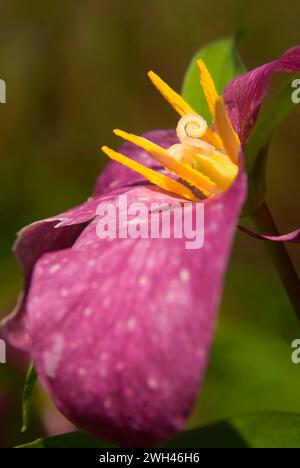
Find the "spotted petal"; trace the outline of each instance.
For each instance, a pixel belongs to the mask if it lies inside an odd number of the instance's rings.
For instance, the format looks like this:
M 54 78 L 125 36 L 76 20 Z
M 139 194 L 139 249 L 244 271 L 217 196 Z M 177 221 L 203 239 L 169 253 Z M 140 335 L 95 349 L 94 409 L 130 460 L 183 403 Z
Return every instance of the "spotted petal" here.
M 123 445 L 150 445 L 158 440 L 169 436 L 183 427 L 194 402 L 205 371 L 223 285 L 223 281 L 237 218 L 245 196 L 245 180 L 241 174 L 230 190 L 223 195 L 205 203 L 205 239 L 203 248 L 197 251 L 185 249 L 185 239 L 133 239 L 99 240 L 96 234 L 97 218 L 85 229 L 71 248 L 44 255 L 35 267 L 28 300 L 28 320 L 32 344 L 32 354 L 39 376 L 63 414 L 77 425 L 97 436 L 106 437 Z M 144 201 L 147 205 L 154 201 L 179 203 L 176 199 L 146 187 L 136 187 L 128 191 L 129 201 Z
M 143 177 L 112 161 L 107 166 L 100 175 L 96 183 L 94 197 L 85 203 L 62 214 L 31 224 L 20 231 L 14 248 L 17 259 L 21 265 L 24 277 L 24 292 L 20 294 L 18 302 L 13 312 L 2 324 L 3 332 L 12 345 L 20 349 L 28 350 L 30 346 L 30 341 L 26 325 L 26 310 L 27 294 L 30 284 L 32 271 L 36 262 L 44 253 L 63 249 L 72 245 L 84 227 L 95 215 L 98 204 L 97 197 L 100 193 L 108 196 L 112 191 L 116 194 L 120 193 L 128 186 L 139 184 L 145 184 Z M 125 144 L 122 148 L 123 152 L 134 159 L 156 170 L 164 170 L 159 164 L 155 163 L 151 157 L 144 151 L 131 144 Z M 145 136 L 154 142 L 164 147 L 168 147 L 178 141 L 175 131 L 158 131 L 148 132 Z
M 97 201 L 91 200 L 60 215 L 36 222 L 21 230 L 14 247 L 15 254 L 22 268 L 24 279 L 24 292 L 20 296 L 14 311 L 2 324 L 2 331 L 9 342 L 18 349 L 27 350 L 30 348 L 30 338 L 27 331 L 26 320 L 26 311 L 27 295 L 30 285 L 32 273 L 36 262 L 41 256 L 47 252 L 63 249 L 71 246 L 89 220 L 95 216 L 95 212 L 97 205 Z

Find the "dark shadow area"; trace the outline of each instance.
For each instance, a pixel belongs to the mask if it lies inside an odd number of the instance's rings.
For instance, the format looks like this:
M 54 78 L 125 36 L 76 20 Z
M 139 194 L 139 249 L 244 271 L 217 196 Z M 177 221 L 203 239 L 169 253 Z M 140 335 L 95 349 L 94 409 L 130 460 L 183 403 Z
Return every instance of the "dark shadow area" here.
M 189 430 L 174 438 L 168 443 L 168 447 L 193 448 L 249 448 L 247 443 L 230 423 L 225 422 L 221 422 L 194 430 Z

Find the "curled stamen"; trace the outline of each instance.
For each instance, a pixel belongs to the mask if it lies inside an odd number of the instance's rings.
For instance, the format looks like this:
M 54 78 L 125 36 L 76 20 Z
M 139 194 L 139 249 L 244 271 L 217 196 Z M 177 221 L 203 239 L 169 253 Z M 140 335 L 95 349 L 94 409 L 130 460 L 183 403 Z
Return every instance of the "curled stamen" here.
M 207 130 L 207 123 L 204 118 L 196 114 L 192 115 L 186 115 L 181 118 L 178 123 L 177 128 L 177 135 L 181 141 L 181 137 L 199 138 L 203 136 Z
M 201 151 L 206 154 L 212 154 L 215 148 L 211 145 L 200 138 L 206 133 L 208 127 L 206 121 L 201 116 L 194 114 L 183 116 L 179 121 L 176 129 L 177 135 L 182 144 L 191 148 Z

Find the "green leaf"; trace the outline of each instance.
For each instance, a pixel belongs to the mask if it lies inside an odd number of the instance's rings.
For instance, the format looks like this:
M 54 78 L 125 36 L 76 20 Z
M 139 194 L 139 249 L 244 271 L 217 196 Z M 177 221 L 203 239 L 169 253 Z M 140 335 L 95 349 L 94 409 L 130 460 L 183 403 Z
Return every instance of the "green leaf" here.
M 31 398 L 34 386 L 37 379 L 37 375 L 34 367 L 32 361 L 29 365 L 26 376 L 24 390 L 23 388 L 22 409 L 22 425 L 21 432 L 25 432 L 28 427 L 30 415 L 30 408 Z
M 300 448 L 300 415 L 285 413 L 263 413 L 233 418 L 226 421 L 220 422 L 198 429 L 186 431 L 169 441 L 168 447 L 177 447 L 186 448 L 190 447 L 197 448 Z
M 233 418 L 225 421 L 219 422 L 197 429 L 185 431 L 167 442 L 166 444 L 162 444 L 161 447 L 172 448 L 178 447 L 185 448 L 256 448 L 300 448 L 300 415 L 285 413 L 261 413 L 251 415 Z M 95 438 L 84 432 L 71 432 L 56 436 L 43 438 L 37 440 L 17 447 L 18 448 L 115 448 L 116 445 Z
M 186 101 L 211 124 L 211 116 L 202 90 L 200 85 L 199 72 L 196 62 L 200 57 L 204 61 L 210 72 L 215 83 L 218 92 L 220 95 L 230 80 L 244 72 L 245 70 L 236 47 L 235 39 L 231 38 L 225 38 L 210 43 L 202 48 L 194 55 L 186 73 L 183 84 L 182 95 Z
M 250 136 L 245 154 L 246 170 L 248 175 L 249 187 L 248 199 L 244 208 L 244 214 L 250 214 L 256 210 L 263 200 L 265 195 L 265 170 L 269 146 L 274 132 L 278 126 L 296 106 L 292 101 L 291 97 L 292 91 L 290 82 L 266 108 L 262 110 L 255 126 Z
M 115 448 L 116 446 L 110 443 L 102 441 L 86 433 L 77 431 L 79 432 L 72 432 L 50 437 L 42 438 L 38 439 L 34 441 L 17 447 L 18 448 Z

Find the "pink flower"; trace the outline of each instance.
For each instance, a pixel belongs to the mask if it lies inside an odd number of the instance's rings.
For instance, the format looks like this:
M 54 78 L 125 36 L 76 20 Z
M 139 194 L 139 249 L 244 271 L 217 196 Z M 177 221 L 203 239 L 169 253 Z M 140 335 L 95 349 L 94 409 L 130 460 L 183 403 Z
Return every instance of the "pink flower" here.
M 146 140 L 118 131 L 128 141 L 118 152 L 104 148 L 112 159 L 98 179 L 93 196 L 84 204 L 58 216 L 34 223 L 20 232 L 15 249 L 24 271 L 25 291 L 13 315 L 4 324 L 5 333 L 16 347 L 30 351 L 40 379 L 63 414 L 76 425 L 100 437 L 108 438 L 122 445 L 150 445 L 183 429 L 203 380 L 209 356 L 225 274 L 238 218 L 247 194 L 247 183 L 243 168 L 243 150 L 274 71 L 294 71 L 300 69 L 300 46 L 285 52 L 282 58 L 260 67 L 233 80 L 228 86 L 222 99 L 215 95 L 209 75 L 204 65 L 200 63 L 202 81 L 215 122 L 214 129 L 205 129 L 199 139 L 186 132 L 180 142 L 175 131 L 152 131 L 143 136 Z M 96 233 L 97 218 L 96 211 L 100 202 L 116 203 L 120 194 L 126 194 L 130 201 L 143 200 L 149 207 L 152 201 L 175 203 L 190 200 L 196 207 L 201 193 L 205 195 L 205 240 L 203 248 L 196 251 L 185 249 L 185 239 L 131 239 L 99 240 Z M 152 80 L 183 117 L 196 118 L 192 109 L 152 73 Z M 201 147 L 199 159 L 196 149 L 186 137 L 197 140 Z M 299 239 L 299 231 L 290 240 Z M 159 185 L 159 190 L 153 190 L 153 184 Z M 211 168 L 210 156 L 216 164 Z M 228 120 L 224 100 L 229 114 Z

